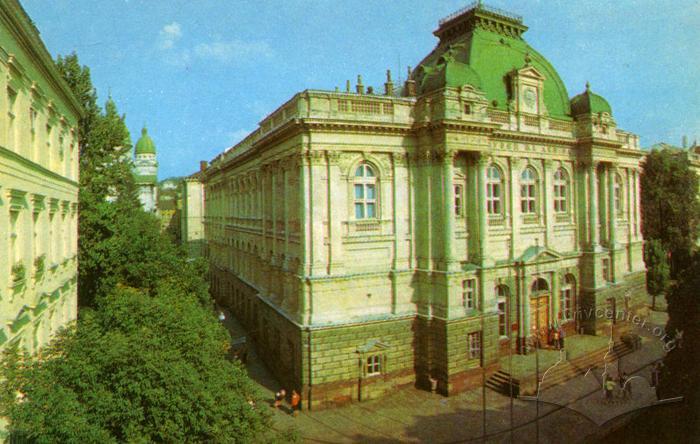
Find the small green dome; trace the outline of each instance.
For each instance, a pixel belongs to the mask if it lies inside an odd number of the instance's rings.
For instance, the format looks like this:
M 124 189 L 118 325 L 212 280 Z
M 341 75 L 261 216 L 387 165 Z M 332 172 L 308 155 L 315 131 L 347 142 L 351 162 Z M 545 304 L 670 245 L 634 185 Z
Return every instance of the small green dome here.
M 590 91 L 590 86 L 587 82 L 585 91 L 571 99 L 571 112 L 574 117 L 584 114 L 596 114 L 604 112 L 612 115 L 612 111 L 608 102 L 601 96 Z
M 143 154 L 156 154 L 156 150 L 155 145 L 153 141 L 148 134 L 145 126 L 142 130 L 142 134 L 140 138 L 136 143 L 135 152 L 136 155 Z

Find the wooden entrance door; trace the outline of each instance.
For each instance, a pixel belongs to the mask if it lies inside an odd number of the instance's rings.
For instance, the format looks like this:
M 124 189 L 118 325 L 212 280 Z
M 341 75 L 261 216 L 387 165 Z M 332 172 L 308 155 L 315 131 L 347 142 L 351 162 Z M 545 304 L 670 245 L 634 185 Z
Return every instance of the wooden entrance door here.
M 547 333 L 549 322 L 549 295 L 539 295 L 530 299 L 530 333 L 534 335 L 539 324 L 540 339 L 544 345 L 547 340 Z

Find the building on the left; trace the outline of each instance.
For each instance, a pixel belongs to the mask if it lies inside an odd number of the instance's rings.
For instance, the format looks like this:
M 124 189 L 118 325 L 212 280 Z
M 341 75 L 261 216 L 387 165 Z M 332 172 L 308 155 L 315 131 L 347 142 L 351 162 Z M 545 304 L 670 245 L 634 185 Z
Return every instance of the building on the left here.
M 0 4 L 0 350 L 16 341 L 31 352 L 36 352 L 56 330 L 74 320 L 77 314 L 77 257 L 79 149 L 77 124 L 82 112 L 80 105 L 59 73 L 36 28 L 17 0 L 3 0 Z

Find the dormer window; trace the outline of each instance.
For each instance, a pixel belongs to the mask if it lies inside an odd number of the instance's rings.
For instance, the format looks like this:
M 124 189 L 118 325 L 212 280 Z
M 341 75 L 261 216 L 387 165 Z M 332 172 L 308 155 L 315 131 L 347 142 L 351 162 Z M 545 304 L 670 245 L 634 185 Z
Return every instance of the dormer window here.
M 472 113 L 471 105 L 469 104 L 465 104 L 464 107 L 464 113 L 467 114 L 467 115 Z

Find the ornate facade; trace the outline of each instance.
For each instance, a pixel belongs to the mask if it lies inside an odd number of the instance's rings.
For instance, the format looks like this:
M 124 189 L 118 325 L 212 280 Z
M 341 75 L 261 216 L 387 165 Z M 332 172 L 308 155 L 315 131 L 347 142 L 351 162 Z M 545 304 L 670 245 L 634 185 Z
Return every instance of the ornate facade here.
M 442 393 L 453 393 L 481 380 L 482 371 L 494 371 L 504 349 L 528 353 L 528 337 L 551 324 L 562 324 L 571 333 L 600 334 L 603 320 L 577 315 L 579 309 L 633 307 L 643 296 L 644 277 L 639 209 L 640 153 L 637 136 L 617 128 L 609 103 L 587 88 L 571 100 L 555 69 L 521 38 L 526 29 L 519 17 L 478 4 L 442 20 L 435 33 L 440 43 L 411 73 L 402 88 L 395 88 L 388 72 L 383 94 L 366 93 L 359 77 L 355 92 L 301 91 L 271 114 L 242 142 L 216 157 L 201 175 L 205 198 L 205 233 L 214 295 L 248 327 L 261 355 L 285 386 L 300 389 L 308 407 L 370 398 L 401 384 L 428 386 L 433 379 Z
M 77 314 L 77 236 L 78 156 L 77 123 L 82 112 L 67 84 L 63 81 L 31 20 L 16 0 L 0 2 L 0 127 L 0 294 L 0 350 L 15 341 L 31 352 L 36 352 L 58 328 L 75 319 Z

